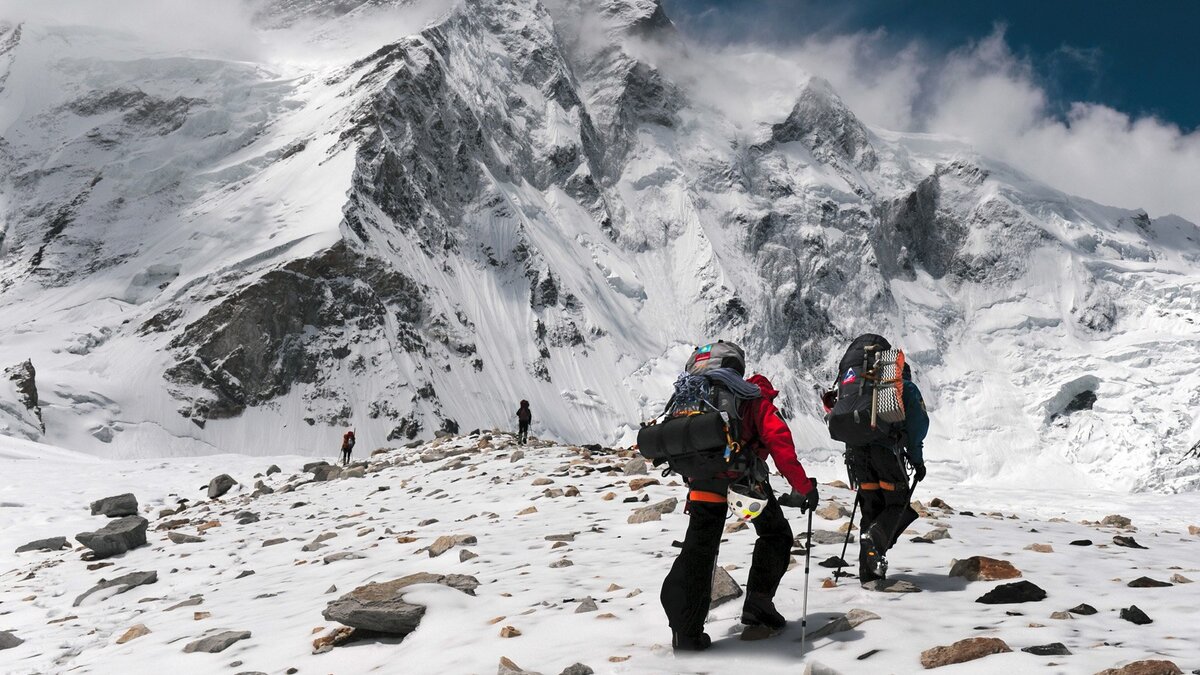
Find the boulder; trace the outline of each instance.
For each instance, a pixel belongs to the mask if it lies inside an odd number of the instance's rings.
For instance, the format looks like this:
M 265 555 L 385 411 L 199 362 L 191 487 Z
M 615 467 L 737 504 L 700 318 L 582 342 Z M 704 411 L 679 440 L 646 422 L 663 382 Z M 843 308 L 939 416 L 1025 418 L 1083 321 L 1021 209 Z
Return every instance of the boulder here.
M 313 471 L 313 480 L 317 482 L 322 482 L 332 480 L 342 475 L 342 468 L 335 465 L 326 464 L 316 467 Z
M 209 499 L 218 499 L 229 491 L 238 482 L 226 473 L 215 477 L 209 482 L 207 494 Z
M 1142 660 L 1117 668 L 1112 668 L 1101 671 L 1096 675 L 1182 675 L 1183 671 L 1173 662 L 1165 660 Z
M 473 596 L 480 582 L 472 576 L 455 574 L 447 575 L 424 573 L 416 573 L 391 581 L 361 586 L 329 603 L 323 613 L 324 618 L 357 628 L 367 629 L 389 634 L 404 636 L 415 630 L 424 614 L 426 608 L 422 605 L 406 602 L 404 598 L 405 589 L 411 585 L 436 583 L 448 586 Z
M 310 473 L 320 467 L 329 465 L 328 461 L 322 460 L 318 461 L 312 462 L 304 464 L 301 471 L 304 473 Z
M 931 669 L 949 665 L 967 662 L 995 654 L 1011 652 L 1011 648 L 1002 640 L 997 638 L 977 637 L 958 641 L 948 646 L 940 646 L 921 652 L 920 659 L 922 666 L 926 669 Z
M 347 469 L 342 475 L 343 478 L 365 478 L 366 468 L 361 466 L 357 466 Z
M 646 461 L 640 457 L 636 457 L 631 459 L 624 465 L 623 470 L 624 475 L 644 475 L 648 473 Z
M 142 571 L 129 573 L 110 580 L 103 580 L 76 598 L 72 606 L 75 607 L 79 606 L 92 595 L 107 589 L 117 589 L 112 592 L 103 595 L 102 599 L 126 592 L 138 586 L 155 583 L 157 582 L 157 571 Z
M 743 595 L 743 591 L 739 585 L 724 568 L 717 566 L 714 570 L 711 592 L 711 603 L 710 608 L 714 608 L 726 602 L 737 598 Z
M 13 648 L 23 644 L 24 640 L 15 636 L 13 633 L 6 631 L 0 631 L 0 650 L 5 650 Z
M 120 554 L 146 544 L 146 533 L 149 521 L 139 516 L 127 516 L 111 521 L 99 530 L 92 532 L 85 532 L 77 534 L 75 538 L 94 553 L 94 557 L 98 559 Z
M 220 653 L 237 642 L 251 637 L 251 631 L 223 631 L 189 643 L 182 649 L 186 653 L 202 652 L 207 653 Z
M 66 537 L 54 537 L 33 541 L 19 547 L 15 550 L 15 553 L 20 553 L 32 551 L 56 551 L 68 547 L 68 543 Z
M 121 517 L 138 514 L 138 503 L 136 498 L 131 492 L 119 495 L 104 498 L 90 503 L 91 515 L 101 515 L 109 517 Z
M 995 587 L 976 600 L 977 603 L 988 604 L 1012 604 L 1041 601 L 1048 596 L 1045 591 L 1031 582 L 1024 580 L 1015 583 L 1003 584 Z
M 948 576 L 965 578 L 969 581 L 982 581 L 1003 580 L 1021 577 L 1023 573 L 1007 561 L 981 556 L 973 556 L 964 560 L 955 561 Z

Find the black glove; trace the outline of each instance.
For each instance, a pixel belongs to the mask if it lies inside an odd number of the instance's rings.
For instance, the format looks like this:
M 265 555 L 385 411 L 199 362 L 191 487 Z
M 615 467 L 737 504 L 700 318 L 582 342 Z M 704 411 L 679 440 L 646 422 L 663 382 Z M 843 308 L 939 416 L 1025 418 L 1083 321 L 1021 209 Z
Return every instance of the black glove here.
M 803 495 L 803 502 L 800 507 L 802 513 L 816 509 L 819 501 L 819 497 L 816 480 L 810 478 L 811 483 L 809 492 Z
M 915 482 L 920 482 L 924 480 L 927 472 L 924 463 L 920 463 L 914 467 L 915 473 Z

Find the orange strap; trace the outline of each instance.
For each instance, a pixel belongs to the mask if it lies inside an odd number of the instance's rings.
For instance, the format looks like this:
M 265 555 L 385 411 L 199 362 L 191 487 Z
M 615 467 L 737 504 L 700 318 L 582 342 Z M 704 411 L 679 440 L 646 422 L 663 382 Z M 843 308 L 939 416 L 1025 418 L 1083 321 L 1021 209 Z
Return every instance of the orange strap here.
M 859 488 L 862 490 L 867 490 L 867 491 L 880 489 L 881 484 L 877 482 L 873 482 L 871 483 L 860 483 Z
M 719 503 L 724 503 L 727 501 L 726 496 L 718 493 L 698 490 L 691 490 L 688 495 L 688 501 Z
M 895 491 L 897 486 L 893 483 L 886 482 L 881 480 L 879 483 L 879 487 L 884 490 L 891 491 Z

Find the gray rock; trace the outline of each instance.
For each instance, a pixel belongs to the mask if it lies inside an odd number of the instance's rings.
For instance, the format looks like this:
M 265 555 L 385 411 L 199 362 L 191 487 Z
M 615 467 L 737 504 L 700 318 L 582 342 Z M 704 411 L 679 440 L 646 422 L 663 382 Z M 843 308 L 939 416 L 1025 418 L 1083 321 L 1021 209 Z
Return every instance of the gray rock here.
M 524 458 L 526 454 L 521 450 L 515 450 L 510 456 L 510 463 L 514 463 Z
M 634 457 L 625 464 L 623 471 L 624 475 L 644 475 L 648 473 L 646 461 L 639 457 Z
M 195 543 L 199 543 L 204 541 L 204 539 L 200 537 L 179 532 L 169 531 L 167 534 L 168 539 L 174 543 L 178 544 Z
M 677 506 L 678 502 L 677 498 L 668 498 L 668 499 L 637 509 L 629 516 L 628 522 L 632 524 L 661 520 L 661 515 L 673 512 Z
M 266 540 L 262 543 L 262 547 L 271 546 L 286 543 L 289 539 L 281 537 L 279 538 L 274 538 Z
M 342 475 L 343 478 L 361 478 L 365 477 L 366 470 L 365 467 L 359 466 L 346 469 Z
M 851 609 L 850 611 L 831 620 L 823 626 L 807 636 L 811 640 L 816 639 L 840 632 L 848 631 L 867 621 L 876 620 L 881 618 L 872 612 L 861 609 Z
M 46 539 L 38 540 L 28 543 L 17 548 L 14 552 L 19 553 L 33 551 L 55 551 L 60 550 L 68 546 L 67 537 L 52 537 Z
M 542 675 L 534 671 L 528 671 L 520 667 L 514 662 L 506 657 L 501 656 L 497 671 L 497 675 Z
M 164 611 L 170 611 L 184 607 L 195 606 L 201 605 L 205 599 L 200 595 L 194 595 L 188 599 L 180 602 L 165 609 Z
M 323 563 L 328 564 L 342 560 L 363 559 L 363 556 L 356 553 L 346 551 L 348 552 L 341 552 L 328 555 L 323 558 Z
M 923 538 L 928 541 L 936 541 L 951 538 L 947 528 L 935 528 L 926 533 Z
M 250 511 L 242 511 L 235 516 L 238 524 L 243 525 L 259 522 L 260 518 L 258 514 Z
M 923 591 L 919 587 L 907 581 L 896 579 L 878 579 L 862 584 L 863 589 L 879 592 L 894 593 L 913 593 Z
M 0 650 L 4 650 L 14 648 L 20 645 L 25 641 L 17 637 L 12 633 L 7 631 L 0 631 Z
M 586 665 L 579 663 L 575 663 L 562 671 L 559 675 L 594 675 L 594 670 Z
M 596 601 L 589 596 L 584 599 L 576 608 L 574 613 L 584 613 L 597 611 L 598 607 Z
M 359 587 L 328 604 L 323 613 L 323 618 L 357 628 L 404 636 L 416 629 L 426 609 L 423 605 L 406 602 L 404 598 L 405 590 L 415 584 L 439 583 L 473 596 L 479 582 L 474 577 L 466 575 L 446 575 L 426 573 L 417 573 L 383 583 L 373 583 Z
M 812 533 L 812 544 L 817 545 L 842 544 L 846 539 L 846 533 L 824 530 L 814 530 Z M 797 545 L 803 546 L 806 535 L 801 535 L 796 540 Z
M 105 594 L 105 598 L 126 592 L 138 586 L 155 583 L 158 579 L 156 571 L 142 571 L 129 573 L 110 580 L 103 580 L 75 599 L 72 606 L 76 607 L 81 605 L 88 598 L 98 592 L 106 589 L 115 588 L 114 592 Z
M 207 494 L 209 499 L 215 499 L 219 498 L 228 492 L 233 486 L 239 484 L 232 477 L 227 474 L 221 474 L 210 481 Z
M 460 562 L 464 562 L 471 559 L 478 557 L 478 554 L 474 553 L 474 552 L 467 549 L 462 549 L 460 552 Z
M 108 497 L 90 503 L 91 515 L 101 515 L 109 517 L 121 517 L 138 514 L 138 503 L 136 498 L 131 492 L 119 495 Z
M 251 631 L 223 631 L 189 643 L 182 649 L 186 653 L 202 652 L 207 653 L 220 653 L 237 642 L 251 637 Z
M 340 477 L 342 473 L 341 467 L 326 464 L 313 469 L 313 480 L 319 482 L 328 481 Z
M 77 534 L 75 538 L 82 544 L 92 550 L 94 557 L 98 559 L 120 554 L 146 544 L 146 533 L 149 521 L 139 516 L 127 516 L 112 521 L 99 530 L 92 532 L 85 532 Z
M 737 598 L 743 595 L 743 591 L 739 585 L 729 574 L 724 568 L 717 566 L 714 571 L 711 592 L 711 603 L 710 608 L 714 608 L 726 602 Z
M 313 472 L 320 467 L 329 465 L 328 461 L 322 460 L 314 462 L 307 463 L 302 467 L 302 472 L 307 473 Z
M 268 477 L 276 473 L 281 473 L 281 469 L 276 465 L 272 464 L 272 465 L 268 467 L 265 473 Z

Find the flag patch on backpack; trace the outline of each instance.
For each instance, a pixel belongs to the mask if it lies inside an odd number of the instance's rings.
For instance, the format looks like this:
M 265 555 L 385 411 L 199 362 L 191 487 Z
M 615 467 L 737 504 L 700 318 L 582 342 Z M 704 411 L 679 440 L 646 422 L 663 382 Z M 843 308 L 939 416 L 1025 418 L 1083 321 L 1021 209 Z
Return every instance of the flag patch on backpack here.
M 847 372 L 845 376 L 842 381 L 842 384 L 845 385 L 851 384 L 857 381 L 857 375 L 852 367 Z

